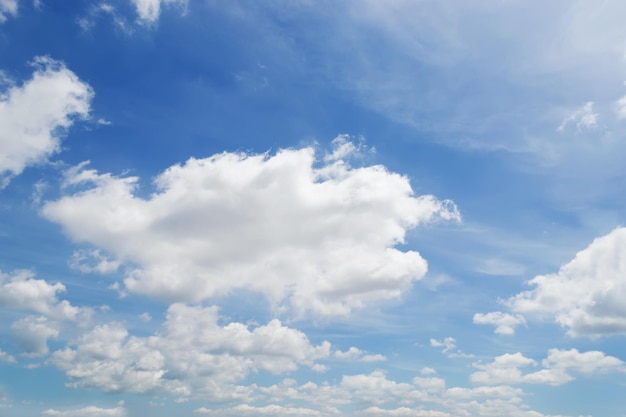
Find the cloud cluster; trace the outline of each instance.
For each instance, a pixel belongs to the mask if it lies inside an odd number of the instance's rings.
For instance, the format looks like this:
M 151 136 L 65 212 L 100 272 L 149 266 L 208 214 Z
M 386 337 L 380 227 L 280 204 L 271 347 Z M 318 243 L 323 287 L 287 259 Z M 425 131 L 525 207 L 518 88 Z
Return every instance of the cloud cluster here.
M 254 406 L 247 404 L 221 409 L 210 409 L 203 407 L 195 410 L 196 414 L 212 416 L 258 415 L 293 416 L 297 415 L 326 417 L 346 415 L 345 408 L 350 406 L 350 415 L 390 417 L 488 417 L 501 416 L 524 417 L 548 417 L 524 405 L 522 398 L 526 394 L 521 388 L 499 383 L 493 378 L 475 382 L 481 384 L 472 388 L 458 387 L 447 388 L 445 379 L 437 377 L 416 377 L 410 382 L 399 382 L 389 378 L 384 371 L 378 370 L 367 374 L 344 375 L 339 382 L 331 384 L 327 382 L 320 384 L 309 382 L 299 385 L 292 379 L 286 379 L 277 384 L 265 387 L 254 386 L 255 399 L 272 404 Z M 543 362 L 548 365 L 574 370 L 585 368 L 587 374 L 609 370 L 616 359 L 597 352 L 559 351 L 554 348 Z M 491 366 L 493 374 L 497 374 L 496 367 L 501 369 L 536 364 L 533 360 L 523 357 L 520 353 L 496 358 Z M 600 359 L 600 364 L 596 366 L 590 365 L 594 359 Z M 518 378 L 508 378 L 514 383 L 523 382 Z M 434 370 L 425 370 L 429 375 Z
M 36 278 L 31 271 L 21 270 L 8 274 L 0 272 L 0 308 L 13 310 L 30 314 L 35 313 L 39 316 L 30 315 L 19 319 L 12 323 L 11 328 L 15 340 L 23 353 L 32 356 L 40 356 L 48 353 L 47 339 L 59 337 L 61 323 L 65 321 L 78 322 L 82 325 L 88 324 L 93 310 L 87 307 L 77 307 L 72 305 L 66 300 L 59 300 L 56 294 L 65 292 L 65 286 L 60 283 L 51 284 L 44 280 Z
M 487 364 L 475 363 L 474 366 L 481 370 L 470 375 L 471 382 L 486 385 L 513 384 L 525 383 L 551 385 L 561 385 L 575 379 L 567 372 L 569 371 L 587 374 L 615 371 L 620 372 L 626 372 L 626 364 L 618 358 L 606 355 L 599 351 L 580 352 L 576 349 L 565 350 L 551 349 L 545 359 L 541 363 L 544 369 L 524 374 L 520 368 L 537 367 L 537 362 L 518 353 L 512 354 L 506 354 L 496 357 L 492 363 Z
M 580 336 L 596 337 L 606 335 L 626 333 L 626 305 L 623 301 L 626 297 L 626 259 L 623 255 L 626 250 L 626 228 L 619 227 L 607 235 L 594 240 L 588 247 L 576 254 L 574 259 L 560 268 L 558 274 L 540 275 L 529 281 L 534 288 L 516 295 L 506 300 L 505 304 L 515 312 L 530 313 L 552 317 L 561 325 L 568 328 L 568 334 L 575 337 Z
M 26 270 L 19 270 L 9 274 L 0 272 L 0 307 L 4 308 L 30 312 L 35 312 L 53 318 L 63 320 L 76 320 L 82 312 L 80 308 L 73 306 L 66 300 L 59 300 L 56 294 L 65 292 L 65 286 L 61 283 L 50 284 L 46 281 L 41 279 L 36 279 L 33 272 Z
M 272 156 L 224 153 L 201 159 L 190 158 L 185 164 L 172 166 L 155 178 L 156 191 L 146 199 L 137 196 L 138 178 L 101 174 L 80 164 L 67 173 L 66 188 L 74 191 L 56 201 L 45 202 L 42 210 L 43 216 L 62 225 L 65 232 L 75 241 L 92 244 L 128 266 L 124 283 L 127 290 L 172 301 L 195 302 L 243 288 L 265 294 L 276 309 L 289 308 L 298 316 L 311 312 L 324 316 L 343 315 L 370 302 L 398 297 L 426 273 L 427 264 L 417 251 L 403 251 L 394 247 L 403 242 L 407 230 L 434 220 L 461 220 L 456 206 L 448 200 L 441 201 L 430 195 L 415 196 L 407 178 L 378 165 L 353 168 L 343 159 L 316 160 L 314 148 L 280 150 Z
M 12 177 L 18 175 L 28 166 L 42 162 L 59 150 L 62 135 L 74 122 L 75 118 L 88 118 L 93 92 L 89 85 L 82 81 L 62 63 L 46 57 L 38 57 L 33 60 L 35 71 L 31 79 L 19 86 L 13 86 L 0 93 L 0 187 L 6 186 Z
M 100 325 L 82 335 L 69 346 L 52 354 L 51 362 L 64 371 L 74 381 L 72 386 L 94 388 L 109 392 L 119 391 L 141 393 L 165 391 L 184 399 L 201 396 L 206 399 L 218 401 L 248 398 L 249 388 L 232 385 L 244 379 L 251 371 L 266 371 L 276 374 L 294 371 L 303 365 L 314 368 L 316 360 L 330 356 L 330 345 L 327 341 L 314 347 L 302 332 L 282 325 L 278 320 L 272 320 L 267 324 L 250 330 L 246 325 L 233 322 L 221 327 L 218 323 L 218 311 L 216 307 L 194 307 L 181 304 L 174 304 L 169 307 L 162 331 L 150 337 L 139 337 L 131 335 L 122 324 L 116 322 Z

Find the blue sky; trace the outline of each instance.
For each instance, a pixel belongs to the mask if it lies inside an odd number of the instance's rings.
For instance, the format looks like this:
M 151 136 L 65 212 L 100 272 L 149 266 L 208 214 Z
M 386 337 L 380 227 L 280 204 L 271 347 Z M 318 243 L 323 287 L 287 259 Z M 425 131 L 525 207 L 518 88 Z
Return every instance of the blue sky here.
M 532 417 L 624 417 L 626 374 L 626 260 L 624 130 L 626 115 L 626 4 L 620 1 L 521 1 L 306 1 L 121 0 L 99 1 L 0 0 L 0 416 L 85 417 L 185 416 Z

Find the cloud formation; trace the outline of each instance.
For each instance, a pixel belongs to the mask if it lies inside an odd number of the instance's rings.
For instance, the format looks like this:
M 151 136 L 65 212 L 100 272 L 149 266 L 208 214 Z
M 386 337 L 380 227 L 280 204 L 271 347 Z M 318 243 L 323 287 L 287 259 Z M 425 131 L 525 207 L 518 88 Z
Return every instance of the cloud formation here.
M 146 199 L 137 196 L 138 178 L 101 174 L 80 164 L 67 173 L 66 188 L 77 190 L 57 200 L 44 203 L 43 217 L 60 224 L 73 240 L 92 244 L 127 265 L 124 283 L 127 290 L 173 301 L 196 302 L 243 288 L 264 294 L 277 310 L 288 308 L 298 316 L 310 312 L 324 316 L 343 315 L 370 302 L 395 298 L 426 274 L 427 264 L 417 251 L 403 251 L 394 247 L 404 242 L 406 231 L 424 223 L 440 220 L 460 220 L 459 212 L 452 201 L 441 201 L 430 195 L 415 196 L 407 178 L 378 165 L 353 168 L 343 158 L 322 162 L 316 159 L 314 148 L 280 150 L 275 155 L 219 154 L 203 159 L 190 158 L 185 164 L 172 166 L 155 178 L 156 191 Z
M 7 19 L 7 15 L 16 16 L 18 8 L 17 0 L 0 0 L 0 23 L 4 23 Z
M 473 323 L 478 324 L 487 324 L 496 326 L 495 332 L 496 334 L 511 335 L 515 333 L 515 328 L 520 325 L 526 325 L 526 322 L 523 316 L 519 315 L 512 315 L 500 312 L 491 312 L 486 314 L 476 313 L 473 317 Z
M 573 260 L 561 267 L 558 273 L 538 276 L 529 281 L 534 288 L 511 297 L 504 303 L 514 311 L 521 313 L 533 313 L 540 316 L 554 317 L 555 321 L 568 329 L 568 334 L 574 337 L 583 336 L 594 337 L 626 333 L 626 305 L 623 301 L 626 297 L 626 259 L 623 255 L 626 250 L 626 228 L 620 227 L 605 236 L 596 239 L 585 249 L 577 253 Z
M 18 175 L 28 166 L 46 161 L 48 157 L 59 151 L 62 136 L 77 118 L 86 118 L 89 114 L 91 100 L 94 94 L 90 86 L 82 81 L 62 63 L 47 57 L 36 57 L 33 61 L 35 71 L 31 79 L 19 86 L 12 86 L 5 91 L 0 91 L 0 188 L 5 187 L 14 176 Z
M 0 307 L 10 309 L 21 311 L 38 313 L 53 319 L 60 320 L 70 320 L 75 321 L 89 314 L 90 308 L 77 307 L 73 306 L 66 300 L 59 300 L 56 294 L 65 292 L 66 288 L 63 284 L 59 283 L 50 284 L 46 281 L 41 279 L 35 279 L 35 275 L 31 271 L 23 270 L 19 270 L 9 274 L 0 272 Z
M 544 369 L 524 374 L 520 368 L 535 367 L 539 364 L 535 360 L 526 357 L 519 352 L 512 354 L 506 354 L 496 357 L 492 363 L 487 364 L 475 363 L 473 366 L 481 370 L 470 375 L 470 379 L 473 383 L 485 385 L 516 384 L 524 383 L 550 385 L 561 385 L 575 379 L 568 371 L 590 375 L 594 373 L 613 372 L 626 372 L 626 367 L 623 361 L 615 357 L 606 355 L 599 351 L 580 352 L 576 349 L 563 350 L 557 349 L 550 349 L 546 358 L 541 363 Z
M 187 0 L 130 0 L 135 7 L 138 17 L 140 23 L 149 25 L 157 22 L 159 18 L 161 11 L 163 5 L 177 5 L 184 8 L 187 4 Z
M 73 381 L 72 387 L 96 388 L 108 392 L 132 392 L 137 393 L 168 392 L 182 399 L 201 396 L 207 400 L 220 401 L 247 398 L 251 388 L 232 385 L 244 379 L 251 371 L 265 371 L 276 374 L 294 371 L 303 365 L 313 368 L 316 360 L 330 356 L 330 345 L 327 341 L 314 347 L 302 332 L 283 326 L 277 319 L 251 330 L 244 324 L 233 322 L 223 326 L 218 325 L 218 311 L 216 307 L 197 307 L 175 304 L 169 307 L 162 331 L 147 337 L 131 336 L 123 324 L 115 322 L 100 325 L 82 335 L 69 346 L 52 354 L 51 362 L 65 372 Z
M 126 409 L 121 405 L 114 408 L 102 408 L 94 406 L 89 406 L 78 409 L 62 411 L 51 409 L 46 410 L 42 412 L 41 416 L 64 417 L 122 417 L 126 416 Z

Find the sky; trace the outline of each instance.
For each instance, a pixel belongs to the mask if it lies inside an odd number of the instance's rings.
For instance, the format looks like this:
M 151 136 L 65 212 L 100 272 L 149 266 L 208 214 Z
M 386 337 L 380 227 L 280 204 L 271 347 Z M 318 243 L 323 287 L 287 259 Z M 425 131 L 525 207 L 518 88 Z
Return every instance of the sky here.
M 0 417 L 227 417 L 231 416 L 386 417 L 625 417 L 626 403 L 626 136 L 626 2 L 619 0 L 556 0 L 542 3 L 520 0 L 264 0 L 0 0 Z

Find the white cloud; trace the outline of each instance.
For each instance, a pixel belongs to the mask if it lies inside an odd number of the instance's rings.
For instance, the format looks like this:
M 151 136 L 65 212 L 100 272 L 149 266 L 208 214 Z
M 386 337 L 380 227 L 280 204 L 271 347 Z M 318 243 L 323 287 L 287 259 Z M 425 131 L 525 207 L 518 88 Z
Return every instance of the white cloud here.
M 443 347 L 442 352 L 447 356 L 451 358 L 470 358 L 474 356 L 471 354 L 464 354 L 461 350 L 457 348 L 456 339 L 452 337 L 447 337 L 441 341 L 433 338 L 430 339 L 430 345 L 433 347 Z
M 397 382 L 387 378 L 386 373 L 380 369 L 369 374 L 349 375 L 344 375 L 340 383 L 341 389 L 350 392 L 350 395 L 365 403 L 373 405 L 380 405 L 393 402 L 396 403 L 410 403 L 428 398 L 427 394 L 415 385 L 402 382 Z
M 394 409 L 385 409 L 374 406 L 361 411 L 356 414 L 359 415 L 377 417 L 451 417 L 450 413 L 432 410 L 426 410 L 414 408 L 402 407 Z
M 121 323 L 111 323 L 98 326 L 81 336 L 69 347 L 52 353 L 52 363 L 64 371 L 74 382 L 74 386 L 95 388 L 105 391 L 119 391 L 140 393 L 166 391 L 184 399 L 201 396 L 206 400 L 220 401 L 248 397 L 250 389 L 233 385 L 247 376 L 249 372 L 263 370 L 277 374 L 294 371 L 302 365 L 313 367 L 316 360 L 330 356 L 330 344 L 325 342 L 317 346 L 312 346 L 304 334 L 297 330 L 283 326 L 278 320 L 272 320 L 266 325 L 257 327 L 252 330 L 242 323 L 230 323 L 223 327 L 218 326 L 217 307 L 193 307 L 180 304 L 175 304 L 169 307 L 166 320 L 161 331 L 152 336 L 142 338 L 130 335 Z
M 355 347 L 350 347 L 346 352 L 338 350 L 334 352 L 334 357 L 344 360 L 352 360 L 366 362 L 371 362 L 384 361 L 387 359 L 384 355 L 376 354 L 368 354 L 364 351 Z
M 598 351 L 590 351 L 582 353 L 575 349 L 565 350 L 551 349 L 546 357 L 542 362 L 544 369 L 524 374 L 519 368 L 535 367 L 539 364 L 535 360 L 525 357 L 521 353 L 507 354 L 496 357 L 492 363 L 487 364 L 475 363 L 473 366 L 481 370 L 470 375 L 470 380 L 474 383 L 488 385 L 511 384 L 528 383 L 533 384 L 560 385 L 571 381 L 575 379 L 567 371 L 579 372 L 587 375 L 599 372 L 607 372 L 611 371 L 626 372 L 626 366 L 621 360 Z
M 174 301 L 196 302 L 240 288 L 264 293 L 277 309 L 289 307 L 297 316 L 310 312 L 326 316 L 347 314 L 374 301 L 396 298 L 426 273 L 427 264 L 417 251 L 402 251 L 394 246 L 404 242 L 406 231 L 421 224 L 438 220 L 461 220 L 456 206 L 448 200 L 441 201 L 429 195 L 415 196 L 407 178 L 389 171 L 380 165 L 352 168 L 342 159 L 317 166 L 314 148 L 280 150 L 274 156 L 221 153 L 205 159 L 189 159 L 185 164 L 172 166 L 155 178 L 157 191 L 147 199 L 135 196 L 138 178 L 100 174 L 81 165 L 67 172 L 66 187 L 81 187 L 79 191 L 55 201 L 45 203 L 42 212 L 47 219 L 60 223 L 72 240 L 90 243 L 134 267 L 130 269 L 124 281 L 127 290 Z
M 60 411 L 53 409 L 49 409 L 42 412 L 41 416 L 66 417 L 122 417 L 126 416 L 126 411 L 124 407 L 120 406 L 113 408 L 102 408 L 94 406 L 88 406 L 86 407 L 72 410 Z
M 12 323 L 11 328 L 15 339 L 24 353 L 29 356 L 41 356 L 48 353 L 47 341 L 51 338 L 57 338 L 59 334 L 58 324 L 42 316 L 37 317 L 33 316 L 28 316 Z
M 0 362 L 9 363 L 16 363 L 16 358 L 6 352 L 0 350 Z
M 522 389 L 504 385 L 499 385 L 495 386 L 482 386 L 471 388 L 454 387 L 445 391 L 445 396 L 450 398 L 463 399 L 490 398 L 513 398 L 520 397 L 523 393 Z
M 83 320 L 89 317 L 91 310 L 88 308 L 72 306 L 68 301 L 64 300 L 59 301 L 57 297 L 57 293 L 65 292 L 65 287 L 62 283 L 49 284 L 46 280 L 34 279 L 34 274 L 26 270 L 18 270 L 11 275 L 0 272 L 0 307 L 22 311 L 36 312 L 57 320 Z
M 318 411 L 323 411 L 322 415 L 333 415 L 344 406 L 350 406 L 350 412 L 341 415 L 397 416 L 434 417 L 454 416 L 459 417 L 497 417 L 504 416 L 527 417 L 544 417 L 541 413 L 532 410 L 521 400 L 525 394 L 522 389 L 505 385 L 479 386 L 473 388 L 453 387 L 445 390 L 446 382 L 443 378 L 415 378 L 412 383 L 400 382 L 389 379 L 383 371 L 376 371 L 370 374 L 344 375 L 338 384 L 321 383 L 320 385 L 310 382 L 298 386 L 294 379 L 287 379 L 276 385 L 268 387 L 256 387 L 255 393 L 260 400 L 286 404 L 303 403 Z M 206 410 L 209 416 L 220 412 Z M 233 408 L 226 410 L 231 412 Z
M 619 371 L 626 372 L 626 364 L 618 358 L 610 356 L 606 356 L 603 352 L 597 351 L 580 352 L 576 349 L 565 350 L 551 349 L 547 358 L 541 362 L 546 367 L 556 369 L 571 370 L 585 374 L 591 374 L 597 372 Z
M 437 377 L 415 377 L 412 381 L 414 385 L 415 385 L 428 392 L 442 392 L 445 388 L 445 379 Z
M 617 100 L 615 104 L 615 108 L 617 115 L 619 119 L 623 119 L 626 118 L 626 96 L 624 96 Z
M 491 312 L 485 314 L 477 313 L 473 316 L 473 323 L 478 324 L 487 324 L 496 326 L 495 333 L 499 334 L 510 335 L 515 334 L 515 328 L 519 325 L 526 325 L 526 322 L 523 316 L 519 315 L 512 315 L 500 312 Z
M 36 69 L 32 78 L 20 86 L 11 86 L 6 92 L 0 92 L 0 187 L 6 186 L 12 177 L 18 175 L 28 166 L 46 161 L 46 159 L 60 150 L 61 135 L 73 124 L 75 118 L 88 118 L 93 91 L 62 63 L 46 57 L 37 57 L 32 61 Z
M 593 112 L 593 102 L 587 102 L 581 107 L 574 111 L 564 118 L 561 124 L 557 130 L 560 131 L 564 131 L 566 127 L 570 124 L 575 124 L 577 131 L 581 131 L 585 129 L 589 129 L 597 126 L 598 119 L 599 115 Z
M 140 23 L 145 24 L 153 24 L 158 21 L 161 11 L 162 5 L 177 5 L 180 7 L 185 8 L 187 4 L 187 0 L 131 0 L 135 8 L 139 18 Z
M 519 367 L 535 366 L 537 362 L 532 359 L 524 357 L 520 352 L 513 354 L 506 354 L 496 357 L 492 363 L 486 365 L 478 363 L 473 364 L 477 368 L 482 370 L 471 374 L 470 380 L 474 383 L 489 385 L 512 384 L 521 382 L 522 378 L 522 373 Z
M 194 413 L 203 415 L 220 417 L 223 416 L 232 416 L 236 417 L 241 416 L 263 416 L 268 415 L 273 417 L 292 416 L 322 417 L 332 415 L 339 415 L 339 412 L 330 414 L 317 410 L 306 408 L 288 407 L 277 405 L 271 405 L 260 407 L 256 407 L 244 404 L 227 409 L 218 409 L 212 410 L 204 407 L 194 410 Z
M 535 288 L 515 295 L 504 303 L 514 311 L 521 313 L 532 313 L 553 316 L 557 323 L 568 328 L 568 334 L 574 337 L 583 336 L 594 337 L 606 335 L 626 333 L 626 305 L 623 301 L 626 296 L 626 228 L 618 228 L 607 235 L 596 239 L 585 249 L 577 253 L 574 259 L 560 268 L 559 273 L 537 276 L 528 282 Z
M 117 271 L 121 263 L 120 261 L 112 260 L 107 256 L 102 254 L 101 250 L 93 249 L 91 250 L 78 250 L 74 252 L 68 264 L 69 264 L 70 268 L 77 270 L 84 273 L 94 273 L 105 274 Z
M 7 19 L 7 15 L 17 16 L 18 5 L 17 0 L 0 0 L 0 23 L 4 23 Z

